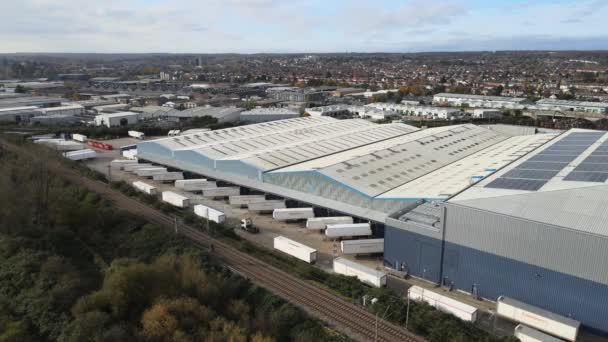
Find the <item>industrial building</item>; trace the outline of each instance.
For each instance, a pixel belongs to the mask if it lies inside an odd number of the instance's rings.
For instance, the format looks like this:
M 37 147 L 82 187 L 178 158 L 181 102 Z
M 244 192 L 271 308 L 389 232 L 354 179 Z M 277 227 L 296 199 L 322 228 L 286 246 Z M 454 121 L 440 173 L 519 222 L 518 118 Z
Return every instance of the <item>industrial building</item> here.
M 500 111 L 495 109 L 491 109 L 477 108 L 478 109 L 474 109 L 471 113 L 472 118 L 484 119 L 494 119 L 501 118 L 504 114 Z
M 132 112 L 119 112 L 115 113 L 108 113 L 104 114 L 96 115 L 94 121 L 96 126 L 105 126 L 110 127 L 119 126 L 123 126 L 137 123 L 139 119 L 140 114 Z
M 290 119 L 299 117 L 299 113 L 289 109 L 285 108 L 257 108 L 247 111 L 240 112 L 240 121 L 247 123 L 259 123 L 279 120 Z
M 433 104 L 438 105 L 460 106 L 467 105 L 465 106 L 480 108 L 480 107 L 500 109 L 502 108 L 509 109 L 522 109 L 529 105 L 533 104 L 525 98 L 521 97 L 485 96 L 481 95 L 459 94 L 445 93 L 440 93 L 433 96 Z
M 334 215 L 348 215 L 371 222 L 376 235 L 384 237 L 384 262 L 387 267 L 432 282 L 494 301 L 500 296 L 506 296 L 580 321 L 587 327 L 608 333 L 608 234 L 608 133 L 578 129 L 537 134 L 535 130 L 510 130 L 505 127 L 491 129 L 468 124 L 421 129 L 399 123 L 378 125 L 362 119 L 342 120 L 321 116 L 276 121 L 148 141 L 138 144 L 138 157 L 144 161 L 149 161 L 299 202 Z
M 281 101 L 292 102 L 314 102 L 321 101 L 325 98 L 325 94 L 320 91 L 315 91 L 305 90 L 297 88 L 291 87 L 276 87 L 274 88 L 268 88 L 267 93 L 269 98 Z
M 177 110 L 171 111 L 167 113 L 167 117 L 175 119 L 180 120 L 188 119 L 196 117 L 202 117 L 207 116 L 212 117 L 218 120 L 218 123 L 231 123 L 238 122 L 240 118 L 240 113 L 244 111 L 244 108 L 228 107 L 197 107 L 181 111 Z
M 19 122 L 27 121 L 31 118 L 37 116 L 43 115 L 42 111 L 38 107 L 34 106 L 25 106 L 23 107 L 16 107 L 0 108 L 0 121 L 8 121 L 20 123 Z
M 44 108 L 61 106 L 62 99 L 58 98 L 53 98 L 37 96 L 21 96 L 19 97 L 0 98 L 0 108 L 24 107 L 29 106 L 33 106 L 41 108 Z
M 450 120 L 463 117 L 464 113 L 458 109 L 442 107 L 426 106 L 409 106 L 405 105 L 406 108 L 402 109 L 404 115 L 423 117 L 433 119 Z
M 328 116 L 332 117 L 349 116 L 351 115 L 351 108 L 354 106 L 343 104 L 334 105 L 315 107 L 306 109 L 306 113 L 312 116 Z
M 608 114 L 608 103 L 597 102 L 575 101 L 568 100 L 546 99 L 542 99 L 537 101 L 535 107 L 536 109 L 545 110 L 565 111 L 578 112 L 582 112 L 602 114 Z

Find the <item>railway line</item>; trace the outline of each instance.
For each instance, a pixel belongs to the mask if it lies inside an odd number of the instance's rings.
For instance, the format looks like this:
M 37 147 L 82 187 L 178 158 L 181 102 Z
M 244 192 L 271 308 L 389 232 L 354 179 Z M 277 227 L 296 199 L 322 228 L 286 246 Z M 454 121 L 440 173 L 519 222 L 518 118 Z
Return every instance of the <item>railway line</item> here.
M 373 314 L 311 283 L 296 277 L 269 264 L 259 260 L 218 239 L 213 238 L 190 226 L 182 224 L 176 225 L 175 219 L 152 208 L 111 188 L 107 184 L 89 179 L 58 162 L 48 166 L 56 169 L 68 179 L 89 189 L 114 202 L 116 206 L 128 212 L 145 218 L 151 222 L 169 229 L 177 229 L 176 232 L 186 237 L 195 245 L 202 248 L 208 248 L 213 245 L 214 255 L 242 275 L 246 277 L 259 286 L 263 287 L 305 310 L 309 313 L 330 323 L 339 331 L 355 339 L 365 341 L 379 341 L 394 342 L 398 341 L 417 342 L 426 341 L 403 328 L 384 320 L 379 319 Z M 4 148 L 25 153 L 22 148 L 9 144 L 1 143 Z

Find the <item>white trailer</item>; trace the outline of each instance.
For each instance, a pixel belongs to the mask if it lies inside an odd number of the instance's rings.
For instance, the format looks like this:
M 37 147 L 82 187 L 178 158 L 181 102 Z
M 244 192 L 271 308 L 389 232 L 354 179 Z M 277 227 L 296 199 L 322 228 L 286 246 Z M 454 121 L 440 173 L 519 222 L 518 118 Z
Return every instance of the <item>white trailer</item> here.
M 314 249 L 295 241 L 294 241 L 282 236 L 276 236 L 273 241 L 273 247 L 278 250 L 283 252 L 308 263 L 313 263 L 316 261 L 317 251 Z
M 87 142 L 87 136 L 80 134 L 72 134 L 72 139 L 79 142 Z
M 220 224 L 225 222 L 225 216 L 223 212 L 201 204 L 199 204 L 194 206 L 194 212 L 196 215 Z
M 247 206 L 249 211 L 263 212 L 267 212 L 275 210 L 275 209 L 284 208 L 286 207 L 285 202 L 286 201 L 280 200 L 267 200 L 263 202 L 261 202 L 249 203 Z
M 132 137 L 140 140 L 144 138 L 145 134 L 143 132 L 135 131 L 130 130 L 129 132 L 128 130 L 128 135 Z
M 376 287 L 381 287 L 386 285 L 387 274 L 385 272 L 379 271 L 344 258 L 336 258 L 333 262 L 333 269 L 336 273 L 348 276 L 355 276 L 360 281 L 371 286 Z
M 384 253 L 384 239 L 360 239 L 358 240 L 345 240 L 341 241 L 341 250 L 343 254 L 348 254 L 352 255 L 361 254 L 365 254 Z
M 522 324 L 520 324 L 515 327 L 514 336 L 522 342 L 563 342 L 563 340 L 557 338 Z
M 337 224 L 327 225 L 325 232 L 325 236 L 335 238 L 342 237 L 368 236 L 372 234 L 371 228 L 369 223 L 359 223 L 355 224 Z
M 97 154 L 94 150 L 88 149 L 83 149 L 85 150 L 81 150 L 69 152 L 64 153 L 64 156 L 68 159 L 75 161 L 89 159 L 96 158 Z
M 176 180 L 175 187 L 181 189 L 185 191 L 201 191 L 205 189 L 213 188 L 217 187 L 216 182 L 209 181 L 205 179 L 191 179 L 187 180 Z
M 241 206 L 245 206 L 251 203 L 261 202 L 265 201 L 265 195 L 238 195 L 234 196 L 229 196 L 229 203 L 230 205 Z
M 580 322 L 519 301 L 502 296 L 497 299 L 497 308 L 496 313 L 500 316 L 515 322 L 522 323 L 528 326 L 542 331 L 563 339 L 570 341 L 576 341 L 580 326 Z
M 145 193 L 149 195 L 156 195 L 157 191 L 157 188 L 149 184 L 140 181 L 136 181 L 132 183 L 132 184 L 134 188 Z
M 408 297 L 413 300 L 418 301 L 422 301 L 427 303 L 438 310 L 451 314 L 464 321 L 471 322 L 475 322 L 477 317 L 477 308 L 461 302 L 433 291 L 428 290 L 418 286 L 413 286 L 408 289 Z
M 177 180 L 183 179 L 183 173 L 181 172 L 165 172 L 167 173 L 153 175 L 153 180 L 157 181 L 166 182 L 171 182 Z
M 212 188 L 202 189 L 203 195 L 205 197 L 227 197 L 237 195 L 241 194 L 240 193 L 240 188 L 238 187 L 214 187 L 216 188 Z
M 128 150 L 122 151 L 122 153 L 121 153 L 123 157 L 133 160 L 136 160 L 137 158 L 137 149 L 130 149 Z
M 274 209 L 273 214 L 273 219 L 278 220 L 302 220 L 312 218 L 314 217 L 314 212 L 313 208 L 277 208 L 279 209 Z
M 340 216 L 338 217 L 326 217 L 310 218 L 307 220 L 306 227 L 307 229 L 316 230 L 321 230 L 325 229 L 328 224 L 353 224 L 353 218 L 348 216 Z
M 124 168 L 123 166 L 124 171 L 133 172 L 138 169 L 143 168 L 148 168 L 153 167 L 153 165 L 149 163 L 145 163 L 137 164 L 139 163 L 136 163 L 132 164 L 124 165 Z
M 162 201 L 166 202 L 177 207 L 184 208 L 188 207 L 190 203 L 190 202 L 189 198 L 185 197 L 174 192 L 169 191 L 165 191 L 163 192 L 162 193 Z
M 127 165 L 133 165 L 137 164 L 137 160 L 123 159 L 116 159 L 118 160 L 113 160 L 110 162 L 110 166 L 114 169 L 121 169 L 121 170 Z
M 140 168 L 135 170 L 135 172 L 138 176 L 143 177 L 151 177 L 155 175 L 167 173 L 167 169 L 163 167 L 150 167 L 148 168 Z

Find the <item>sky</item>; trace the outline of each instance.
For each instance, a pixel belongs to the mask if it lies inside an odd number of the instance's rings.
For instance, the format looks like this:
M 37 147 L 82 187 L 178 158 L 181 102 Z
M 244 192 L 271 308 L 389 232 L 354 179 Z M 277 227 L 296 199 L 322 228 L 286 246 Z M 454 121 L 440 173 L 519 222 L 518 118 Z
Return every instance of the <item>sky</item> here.
M 608 0 L 365 0 L 19 0 L 15 1 L 3 0 L 0 6 L 0 53 L 23 52 L 64 52 L 143 53 L 149 52 L 194 53 L 371 52 L 399 52 L 509 50 L 571 50 L 608 49 Z

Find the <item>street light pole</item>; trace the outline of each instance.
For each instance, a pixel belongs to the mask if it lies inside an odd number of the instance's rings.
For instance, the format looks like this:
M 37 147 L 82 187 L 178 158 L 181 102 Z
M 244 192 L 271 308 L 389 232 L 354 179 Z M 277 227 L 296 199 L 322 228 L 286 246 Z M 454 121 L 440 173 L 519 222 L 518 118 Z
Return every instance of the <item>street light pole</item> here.
M 407 330 L 409 319 L 410 301 L 410 295 L 409 297 L 410 292 L 410 288 L 408 288 L 407 293 L 407 303 L 406 318 L 405 327 Z
M 375 329 L 375 334 L 374 341 L 376 342 L 378 339 L 378 312 L 376 312 Z

